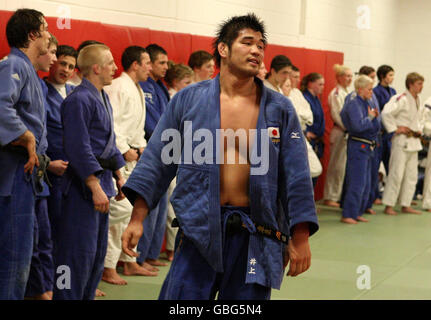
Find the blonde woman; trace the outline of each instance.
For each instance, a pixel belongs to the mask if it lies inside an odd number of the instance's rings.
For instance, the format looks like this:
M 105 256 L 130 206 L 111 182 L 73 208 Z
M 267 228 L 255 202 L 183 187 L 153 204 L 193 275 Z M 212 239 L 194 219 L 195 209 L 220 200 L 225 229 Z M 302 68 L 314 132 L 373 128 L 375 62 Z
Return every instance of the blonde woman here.
M 330 134 L 330 157 L 324 190 L 324 204 L 333 207 L 339 207 L 340 203 L 344 180 L 346 164 L 347 150 L 347 142 L 345 138 L 345 134 L 346 130 L 340 116 L 340 113 L 343 107 L 345 99 L 348 94 L 348 88 L 352 81 L 352 72 L 348 67 L 337 64 L 333 67 L 335 73 L 337 84 L 330 93 L 328 97 L 328 104 L 330 108 L 331 116 L 334 123 L 334 126 Z

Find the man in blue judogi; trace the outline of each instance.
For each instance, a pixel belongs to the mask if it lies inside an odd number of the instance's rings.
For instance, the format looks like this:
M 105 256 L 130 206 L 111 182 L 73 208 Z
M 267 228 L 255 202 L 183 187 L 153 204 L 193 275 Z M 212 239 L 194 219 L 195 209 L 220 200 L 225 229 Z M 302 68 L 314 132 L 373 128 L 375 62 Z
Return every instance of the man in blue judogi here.
M 72 77 L 76 65 L 77 53 L 74 48 L 66 45 L 59 45 L 56 52 L 57 60 L 51 68 L 48 78 L 44 79 L 47 87 L 47 133 L 48 145 L 47 154 L 51 160 L 50 166 L 48 169 L 48 176 L 51 184 L 50 191 L 50 195 L 48 198 L 48 206 L 49 218 L 51 226 L 53 244 L 55 247 L 57 229 L 56 222 L 61 217 L 61 206 L 62 194 L 61 187 L 64 174 L 68 166 L 67 158 L 64 152 L 63 143 L 63 127 L 61 117 L 61 105 L 64 100 L 72 91 L 75 87 L 66 83 Z
M 360 75 L 355 81 L 355 88 L 356 92 L 346 99 L 345 103 L 340 115 L 344 125 L 349 135 L 347 150 L 347 158 L 344 199 L 343 200 L 342 222 L 355 224 L 359 221 L 366 222 L 369 221 L 361 216 L 367 207 L 368 203 L 371 184 L 371 172 L 373 156 L 373 152 L 376 145 L 377 134 L 381 128 L 380 123 L 377 118 L 378 114 L 378 109 L 369 105 L 373 94 L 373 83 L 372 79 L 364 75 Z
M 163 48 L 155 44 L 150 44 L 146 49 L 150 56 L 152 69 L 148 80 L 140 83 L 145 95 L 146 111 L 146 117 L 144 130 L 146 138 L 148 142 L 154 130 L 161 117 L 165 111 L 170 98 L 169 93 L 162 81 L 166 74 L 168 58 L 167 53 Z M 158 260 L 163 242 L 167 217 L 167 194 L 160 199 L 159 204 L 154 208 L 152 213 L 149 218 L 144 221 L 144 233 L 138 245 L 137 249 L 140 254 L 136 261 L 151 271 L 158 271 L 157 266 L 166 266 L 167 264 Z
M 103 87 L 110 84 L 117 68 L 109 48 L 104 45 L 91 45 L 82 49 L 78 57 L 78 64 L 84 76 L 82 83 L 65 99 L 61 107 L 61 113 L 63 128 L 64 151 L 69 162 L 62 187 L 63 196 L 61 218 L 57 223 L 57 242 L 54 252 L 55 269 L 65 270 L 62 274 L 57 274 L 56 285 L 54 289 L 54 299 L 92 300 L 103 272 L 107 244 L 108 226 L 109 198 L 115 195 L 112 178 L 115 177 L 119 191 L 124 182 L 119 170 L 124 164 L 123 156 L 116 147 L 111 105 Z M 116 199 L 120 200 L 125 197 L 119 192 Z
M 40 163 L 37 155 L 45 129 L 45 112 L 43 102 L 42 91 L 37 74 L 34 67 L 37 57 L 47 53 L 50 35 L 47 30 L 48 26 L 42 13 L 35 10 L 25 9 L 18 9 L 9 20 L 6 27 L 6 36 L 11 49 L 10 54 L 0 61 L 0 213 L 0 300 L 9 299 L 23 299 L 28 278 L 33 247 L 34 225 L 35 193 L 42 191 L 42 182 L 38 175 L 43 173 L 38 167 Z
M 130 255 L 136 255 L 133 251 L 142 233 L 142 222 L 166 191 L 175 174 L 178 181 L 171 200 L 177 216 L 179 228 L 175 256 L 161 291 L 159 299 L 213 299 L 218 292 L 218 299 L 270 299 L 271 288 L 280 288 L 284 269 L 290 259 L 289 275 L 295 276 L 309 269 L 311 257 L 307 238 L 318 229 L 305 141 L 294 107 L 286 97 L 266 87 L 256 77 L 263 59 L 266 37 L 262 22 L 253 14 L 232 18 L 221 26 L 214 44 L 215 57 L 221 73 L 216 78 L 191 85 L 176 94 L 159 122 L 147 147 L 123 190 L 134 206 L 131 220 L 123 236 L 123 250 Z
M 381 65 L 377 71 L 377 75 L 379 83 L 373 90 L 379 104 L 379 109 L 383 112 L 385 104 L 390 100 L 390 98 L 396 94 L 396 90 L 390 86 L 394 79 L 394 70 L 391 66 L 385 65 Z M 382 130 L 381 159 L 383 162 L 386 171 L 386 175 L 388 175 L 389 167 L 389 161 L 391 150 L 391 140 L 393 135 L 387 133 L 384 127 L 382 125 Z

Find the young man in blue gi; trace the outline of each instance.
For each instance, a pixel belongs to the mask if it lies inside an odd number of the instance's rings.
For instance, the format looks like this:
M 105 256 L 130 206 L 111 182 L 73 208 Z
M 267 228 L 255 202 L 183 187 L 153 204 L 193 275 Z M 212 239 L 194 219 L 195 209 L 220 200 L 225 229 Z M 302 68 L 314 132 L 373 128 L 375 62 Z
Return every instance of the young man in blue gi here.
M 64 174 L 68 166 L 67 158 L 64 152 L 63 143 L 63 127 L 61 117 L 61 105 L 64 100 L 72 91 L 75 87 L 66 83 L 72 76 L 76 67 L 77 53 L 73 47 L 65 45 L 59 45 L 56 52 L 57 60 L 50 69 L 48 78 L 44 79 L 47 87 L 47 133 L 48 145 L 47 154 L 51 160 L 48 170 L 48 176 L 51 184 L 50 191 L 50 195 L 48 198 L 48 208 L 49 216 L 52 232 L 53 245 L 55 246 L 56 240 L 56 230 L 57 232 L 56 222 L 61 214 L 61 206 L 62 194 L 61 187 Z
M 345 182 L 345 192 L 343 201 L 342 222 L 350 224 L 357 224 L 358 221 L 365 222 L 369 221 L 361 216 L 367 208 L 369 197 L 371 182 L 371 172 L 374 149 L 376 145 L 377 135 L 381 127 L 380 123 L 377 118 L 379 114 L 376 106 L 372 106 L 373 86 L 373 80 L 366 75 L 360 75 L 355 81 L 355 88 L 356 92 L 347 97 L 343 108 L 340 115 L 349 137 L 347 145 L 347 160 Z
M 62 186 L 63 197 L 61 217 L 57 224 L 57 242 L 54 252 L 55 268 L 61 267 L 65 272 L 57 276 L 53 299 L 79 299 L 92 300 L 103 272 L 107 244 L 108 226 L 109 198 L 115 196 L 112 178 L 115 177 L 118 190 L 121 190 L 124 180 L 119 170 L 124 164 L 123 156 L 116 147 L 112 111 L 108 97 L 103 90 L 104 86 L 111 84 L 117 68 L 109 48 L 104 45 L 91 45 L 84 48 L 78 56 L 78 64 L 84 77 L 82 82 L 64 101 L 61 107 L 61 114 L 63 125 L 63 137 L 64 151 L 69 163 Z M 115 199 L 120 200 L 125 197 L 120 191 Z
M 383 111 L 385 105 L 390 99 L 390 98 L 396 94 L 396 90 L 390 86 L 394 79 L 394 70 L 391 66 L 387 65 L 381 65 L 377 70 L 377 75 L 379 83 L 373 90 L 379 104 L 380 110 Z M 393 135 L 388 134 L 383 125 L 382 128 L 382 139 L 381 160 L 383 162 L 386 172 L 387 177 L 389 173 L 389 162 L 391 151 L 391 140 Z
M 152 138 L 123 190 L 134 206 L 131 220 L 123 236 L 123 250 L 131 256 L 143 231 L 142 222 L 167 189 L 173 177 L 177 174 L 177 185 L 171 199 L 180 229 L 177 236 L 178 244 L 172 264 L 160 294 L 160 299 L 214 299 L 218 292 L 218 299 L 270 299 L 271 288 L 280 289 L 284 268 L 290 259 L 289 275 L 296 276 L 309 269 L 311 256 L 308 238 L 318 227 L 305 141 L 294 107 L 286 97 L 265 87 L 260 79 L 256 78 L 263 60 L 266 37 L 263 24 L 254 14 L 232 18 L 221 26 L 214 44 L 216 62 L 220 67 L 220 73 L 216 78 L 189 86 L 175 95 L 155 130 Z M 229 141 L 237 130 L 233 139 L 244 138 L 239 132 L 244 132 L 249 157 L 235 142 Z M 258 154 L 265 160 L 255 161 Z
M 165 77 L 168 67 L 168 59 L 167 52 L 161 47 L 156 44 L 151 44 L 146 48 L 151 60 L 151 70 L 147 81 L 139 82 L 145 94 L 146 114 L 145 125 L 144 129 L 145 133 L 145 138 L 148 142 L 154 130 L 161 117 L 165 111 L 170 98 L 168 90 L 161 80 Z M 137 249 L 140 254 L 137 260 L 137 262 L 150 271 L 158 271 L 157 266 L 167 266 L 167 264 L 158 260 L 163 242 L 167 217 L 167 194 L 162 197 L 150 216 L 144 223 L 144 228 L 145 232 L 139 242 Z
M 35 211 L 35 221 L 34 225 L 35 235 L 35 241 L 33 247 L 33 251 L 29 277 L 27 284 L 25 298 L 33 298 L 37 300 L 51 300 L 53 291 L 54 267 L 52 255 L 52 246 L 51 227 L 48 215 L 48 199 L 50 192 L 47 183 L 43 182 L 43 191 L 36 194 Z M 41 55 L 37 59 L 35 67 L 36 71 L 49 72 L 50 67 L 56 62 L 56 54 L 58 42 L 54 35 L 51 35 L 48 51 L 45 55 Z M 48 144 L 46 132 L 42 139 L 40 147 L 40 154 L 46 155 Z M 42 87 L 45 110 L 48 109 L 46 98 L 48 88 L 43 80 L 39 79 Z M 47 169 L 48 171 L 56 165 L 56 161 L 49 161 Z
M 0 186 L 0 300 L 11 299 L 23 299 L 29 272 L 33 248 L 35 195 L 37 191 L 41 191 L 41 179 L 37 179 L 37 175 L 41 171 L 34 168 L 39 166 L 38 154 L 45 127 L 45 112 L 43 102 L 42 89 L 35 68 L 37 57 L 47 53 L 50 35 L 47 30 L 48 26 L 42 13 L 31 9 L 19 9 L 10 18 L 6 27 L 6 36 L 11 50 L 9 55 L 0 61 Z

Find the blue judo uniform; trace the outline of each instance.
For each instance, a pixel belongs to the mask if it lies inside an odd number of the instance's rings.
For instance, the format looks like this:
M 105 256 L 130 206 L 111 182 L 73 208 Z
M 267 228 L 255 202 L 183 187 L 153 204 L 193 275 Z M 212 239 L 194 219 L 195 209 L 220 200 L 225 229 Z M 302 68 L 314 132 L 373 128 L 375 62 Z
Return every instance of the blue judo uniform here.
M 141 264 L 147 259 L 158 259 L 162 246 L 166 227 L 168 198 L 166 193 L 160 200 L 158 204 L 153 210 L 149 216 L 144 222 L 144 232 L 138 244 L 137 249 L 139 256 L 136 261 Z M 156 81 L 149 77 L 147 81 L 140 83 L 145 95 L 146 111 L 146 117 L 144 130 L 146 140 L 149 141 L 154 130 L 161 117 L 165 111 L 170 99 L 169 92 L 161 80 Z
M 45 129 L 45 114 L 42 89 L 36 72 L 31 62 L 25 54 L 17 48 L 11 48 L 10 54 L 0 61 L 0 184 L 0 300 L 7 299 L 23 299 L 29 274 L 31 259 L 33 248 L 35 195 L 37 190 L 41 191 L 40 186 L 36 186 L 36 170 L 31 174 L 24 174 L 24 165 L 28 160 L 28 156 L 9 151 L 3 148 L 29 130 L 33 133 L 36 139 L 36 152 L 40 151 L 41 142 Z
M 265 162 L 252 163 L 249 182 L 250 208 L 220 207 L 220 174 L 217 155 L 220 124 L 220 75 L 213 79 L 194 84 L 182 90 L 174 96 L 158 124 L 148 145 L 122 190 L 133 204 L 138 195 L 142 197 L 151 209 L 155 207 L 176 174 L 177 183 L 171 201 L 179 223 L 178 244 L 173 261 L 160 293 L 159 299 L 211 299 L 215 291 L 219 290 L 219 298 L 233 298 L 260 299 L 269 298 L 270 288 L 280 288 L 283 276 L 283 260 L 282 253 L 285 246 L 282 242 L 257 234 L 253 221 L 288 234 L 293 226 L 302 222 L 308 222 L 311 234 L 317 231 L 318 225 L 313 197 L 313 190 L 307 158 L 306 144 L 295 110 L 290 101 L 282 95 L 265 87 L 260 79 L 255 80 L 262 92 L 252 160 L 267 141 L 268 147 L 266 169 L 259 172 L 255 171 L 265 167 Z M 162 135 L 166 138 L 166 129 L 173 129 L 180 134 L 180 144 L 182 161 L 175 161 L 169 164 L 161 159 L 162 151 L 175 143 L 162 140 Z M 195 134 L 202 134 L 202 129 L 211 134 L 210 148 L 205 152 L 203 164 L 197 164 L 190 154 L 202 153 L 201 139 L 190 139 Z M 226 220 L 233 214 L 238 214 L 248 230 L 231 235 L 225 235 Z M 192 121 L 192 127 L 186 125 L 185 121 Z M 270 140 L 268 130 L 275 133 Z
M 63 148 L 63 127 L 61 117 L 61 104 L 63 103 L 64 99 L 53 85 L 46 81 L 47 90 L 47 94 L 46 98 L 47 102 L 46 108 L 47 118 L 47 136 L 48 144 L 47 155 L 50 157 L 51 161 L 58 160 L 68 161 Z M 63 180 L 63 176 L 58 176 L 49 172 L 48 175 L 51 185 L 50 190 L 50 194 L 48 198 L 48 210 L 51 227 L 53 244 L 55 246 L 57 236 L 56 235 L 57 228 L 56 225 L 56 221 L 61 218 L 61 204 L 62 196 L 61 187 Z M 69 95 L 76 86 L 65 84 L 67 96 Z
M 36 197 L 35 213 L 34 234 L 35 234 L 30 272 L 25 295 L 27 297 L 33 297 L 53 290 L 54 268 L 52 253 L 51 225 L 49 220 L 48 211 L 48 199 L 50 192 L 48 185 L 43 181 L 43 188 L 42 192 L 38 193 Z M 45 133 L 42 137 L 39 150 L 40 154 L 46 154 L 48 146 L 47 133 L 45 129 Z M 46 96 L 48 92 L 48 88 L 43 80 L 39 79 L 42 87 L 45 110 L 47 110 L 47 105 Z
M 303 93 L 304 98 L 307 100 L 310 105 L 313 115 L 313 123 L 311 126 L 307 125 L 305 132 L 310 132 L 314 133 L 317 137 L 316 139 L 311 139 L 310 143 L 319 159 L 323 157 L 324 148 L 323 137 L 325 129 L 325 122 L 323 110 L 321 103 L 318 97 L 313 95 L 309 90 L 305 90 Z M 313 185 L 317 184 L 318 177 L 313 178 Z
M 57 241 L 54 252 L 54 259 L 56 270 L 60 266 L 67 266 L 70 271 L 70 287 L 67 286 L 67 280 L 59 289 L 58 280 L 62 281 L 63 274 L 57 274 L 56 286 L 54 288 L 54 299 L 93 300 L 97 286 L 102 276 L 107 245 L 108 227 L 108 214 L 98 212 L 94 208 L 91 192 L 85 184 L 85 180 L 93 173 L 99 178 L 101 187 L 109 198 L 115 195 L 112 171 L 103 169 L 96 158 L 109 159 L 114 159 L 116 163 L 114 170 L 121 168 L 125 163 L 122 155 L 116 147 L 112 113 L 108 97 L 102 89 L 103 97 L 93 84 L 84 78 L 82 82 L 64 101 L 61 107 L 61 115 L 63 126 L 64 151 L 69 163 L 62 185 L 63 196 L 61 218 L 57 222 Z
M 391 150 L 391 141 L 393 134 L 388 134 L 382 125 L 381 149 L 379 152 L 381 162 L 382 160 L 387 174 L 388 176 L 389 168 L 389 162 Z M 373 92 L 377 99 L 380 110 L 383 111 L 385 104 L 389 101 L 392 96 L 396 94 L 396 90 L 391 87 L 385 87 L 379 84 L 373 88 Z
M 371 184 L 371 174 L 374 148 L 368 143 L 364 142 L 365 140 L 370 141 L 376 141 L 377 135 L 381 128 L 381 124 L 377 117 L 372 119 L 368 116 L 368 105 L 372 108 L 378 107 L 370 101 L 365 100 L 355 93 L 346 99 L 345 103 L 340 115 L 344 125 L 349 135 L 347 146 L 347 160 L 345 182 L 345 188 L 342 214 L 344 218 L 351 218 L 356 219 L 363 214 L 366 209 L 368 204 Z M 364 141 L 360 141 L 354 140 L 354 138 L 365 139 Z

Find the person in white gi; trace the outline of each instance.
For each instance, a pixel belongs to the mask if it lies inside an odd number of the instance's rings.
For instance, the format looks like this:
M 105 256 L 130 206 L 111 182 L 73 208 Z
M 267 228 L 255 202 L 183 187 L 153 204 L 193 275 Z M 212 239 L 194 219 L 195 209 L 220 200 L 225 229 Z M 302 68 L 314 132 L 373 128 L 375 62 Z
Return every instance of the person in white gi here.
M 431 212 L 431 157 L 430 146 L 428 146 L 428 153 L 426 161 L 425 177 L 424 182 L 423 191 L 422 193 L 423 197 L 422 206 L 425 211 Z M 421 119 L 423 122 L 423 135 L 429 138 L 431 137 L 431 96 L 425 102 L 422 110 L 422 114 Z
M 145 107 L 145 96 L 138 82 L 147 80 L 151 68 L 149 56 L 144 47 L 132 46 L 125 49 L 122 55 L 122 64 L 125 71 L 109 85 L 105 89 L 108 95 L 113 109 L 114 125 L 117 146 L 126 161 L 126 165 L 120 170 L 125 180 L 129 177 L 146 145 L 144 129 L 146 111 Z M 110 201 L 110 208 L 108 242 L 108 246 L 106 255 L 102 280 L 112 284 L 123 285 L 128 283 L 118 275 L 116 268 L 118 261 L 124 262 L 124 275 L 157 276 L 156 272 L 151 271 L 137 264 L 136 259 L 128 256 L 121 251 L 121 236 L 129 222 L 133 207 L 127 199 L 116 201 L 113 197 Z
M 296 66 L 292 65 L 291 67 L 292 71 L 291 71 L 288 79 L 282 89 L 285 94 L 292 102 L 295 109 L 301 125 L 302 131 L 305 131 L 307 125 L 313 125 L 313 114 L 310 105 L 304 97 L 302 93 L 298 88 L 300 80 L 300 70 Z M 308 154 L 308 158 L 310 169 L 311 177 L 314 178 L 318 177 L 322 172 L 322 166 L 316 154 L 307 139 L 305 139 L 307 147 Z M 285 92 L 286 83 L 289 82 L 290 86 L 290 90 L 287 92 Z
M 353 72 L 347 67 L 335 63 L 334 68 L 337 83 L 336 87 L 331 91 L 328 97 L 328 103 L 334 125 L 330 133 L 330 156 L 324 189 L 324 205 L 335 207 L 340 207 L 340 202 L 342 194 L 345 174 L 347 155 L 347 141 L 345 138 L 345 132 L 346 130 L 341 119 L 340 114 L 344 104 L 345 99 L 348 94 L 348 88 L 352 82 Z
M 404 93 L 393 96 L 385 106 L 382 112 L 382 121 L 388 133 L 394 133 L 392 140 L 392 145 L 389 166 L 389 173 L 385 187 L 382 201 L 386 206 L 384 213 L 390 215 L 395 215 L 398 213 L 393 208 L 396 204 L 398 200 L 402 208 L 402 213 L 408 213 L 421 214 L 421 212 L 411 208 L 411 202 L 413 199 L 418 177 L 418 151 L 422 150 L 420 138 L 421 123 L 420 118 L 421 115 L 419 95 L 423 87 L 424 77 L 414 72 L 408 74 L 406 80 L 406 85 L 407 89 Z

